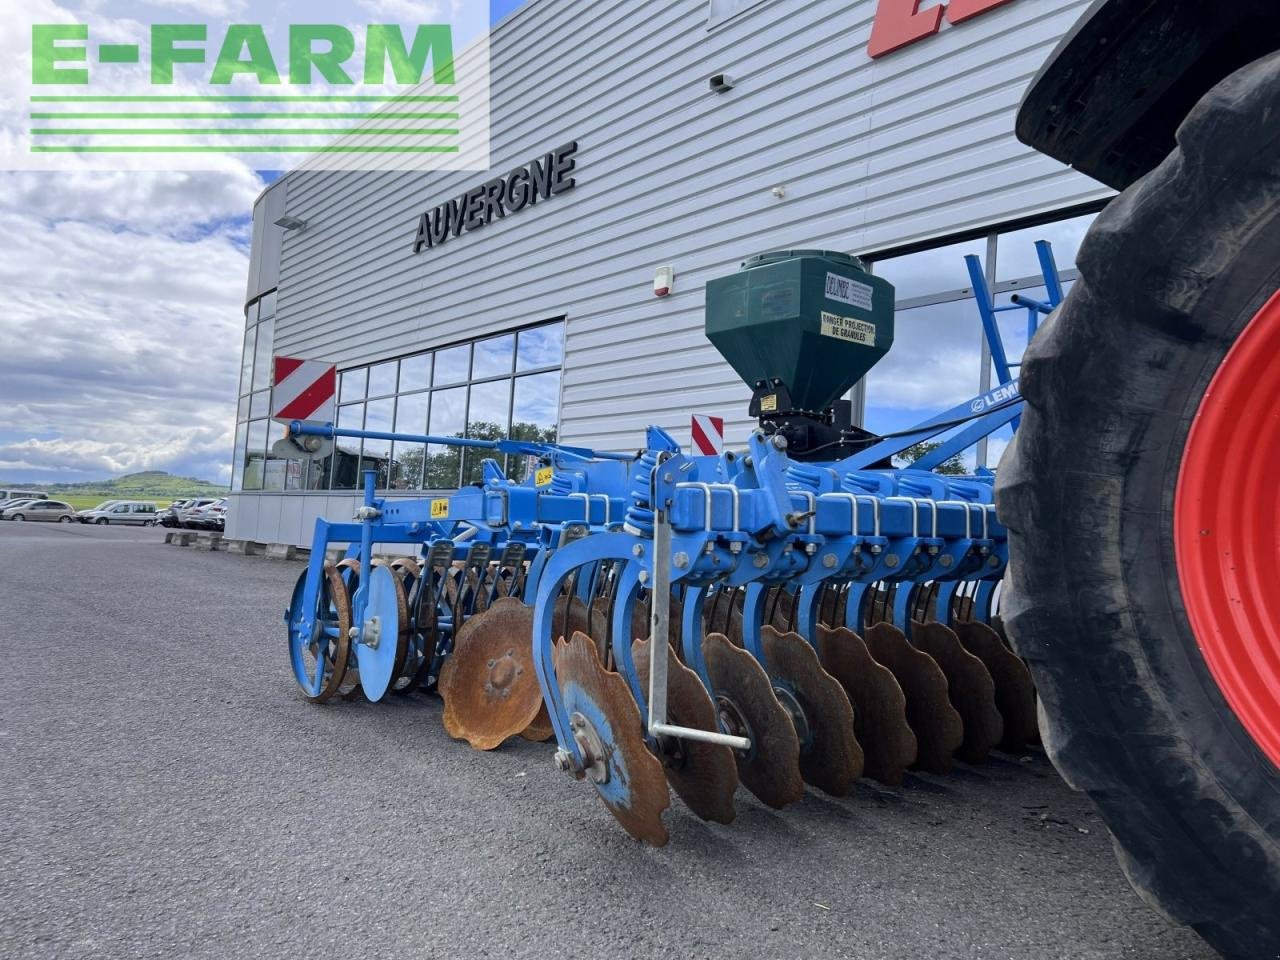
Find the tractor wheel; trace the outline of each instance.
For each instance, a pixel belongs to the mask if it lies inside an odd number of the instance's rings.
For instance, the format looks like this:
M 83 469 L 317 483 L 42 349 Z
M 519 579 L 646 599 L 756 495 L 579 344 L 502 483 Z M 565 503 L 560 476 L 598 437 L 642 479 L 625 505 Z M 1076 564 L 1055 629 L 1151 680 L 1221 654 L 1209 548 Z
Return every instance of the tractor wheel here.
M 1220 83 L 1195 108 L 1179 130 L 1178 146 L 1162 165 L 1111 203 L 1094 224 L 1079 254 L 1080 281 L 1028 350 L 1021 379 L 1028 410 L 999 471 L 998 506 L 1011 531 L 1012 561 L 1003 606 L 1009 631 L 1039 685 L 1045 748 L 1069 784 L 1092 795 L 1112 832 L 1121 864 L 1138 893 L 1173 919 L 1191 926 L 1224 956 L 1252 960 L 1280 957 L 1280 562 L 1275 534 L 1280 525 L 1280 183 L 1280 53 L 1256 62 Z

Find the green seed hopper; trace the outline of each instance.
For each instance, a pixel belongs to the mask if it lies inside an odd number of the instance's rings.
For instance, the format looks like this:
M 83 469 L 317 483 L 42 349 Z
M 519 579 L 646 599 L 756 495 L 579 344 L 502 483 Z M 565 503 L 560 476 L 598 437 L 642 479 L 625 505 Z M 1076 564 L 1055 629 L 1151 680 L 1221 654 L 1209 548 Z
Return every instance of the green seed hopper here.
M 842 253 L 814 250 L 787 250 L 758 255 L 745 261 L 736 274 L 707 283 L 705 334 L 753 392 L 751 410 L 767 433 L 785 436 L 791 454 L 803 459 L 806 452 L 821 450 L 827 459 L 855 448 L 870 435 L 850 425 L 850 404 L 840 398 L 890 350 L 894 333 L 894 287 L 867 272 L 862 261 Z

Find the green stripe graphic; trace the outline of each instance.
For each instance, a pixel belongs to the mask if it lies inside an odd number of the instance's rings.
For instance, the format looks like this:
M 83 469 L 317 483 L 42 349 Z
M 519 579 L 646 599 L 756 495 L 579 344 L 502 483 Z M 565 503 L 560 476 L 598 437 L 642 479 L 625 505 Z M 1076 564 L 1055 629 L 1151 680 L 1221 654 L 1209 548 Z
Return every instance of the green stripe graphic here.
M 31 103 L 193 103 L 269 102 L 276 103 L 365 102 L 392 103 L 459 102 L 459 97 L 454 95 L 368 96 L 362 95 L 317 95 L 313 96 L 31 96 Z
M 191 146 L 49 146 L 33 145 L 30 150 L 34 153 L 215 153 L 228 154 L 251 153 L 349 153 L 353 154 L 368 153 L 457 153 L 460 149 L 456 146 L 386 146 L 375 145 L 287 146 L 256 146 L 248 145 L 240 147 Z
M 197 120 L 316 119 L 353 120 L 366 119 L 389 120 L 395 119 L 416 120 L 459 120 L 459 113 L 415 113 L 362 112 L 347 113 L 309 112 L 305 111 L 256 113 L 231 111 L 223 113 L 139 112 L 32 112 L 29 117 L 34 120 L 132 120 L 164 120 L 168 119 Z
M 264 128 L 259 129 L 253 128 L 90 128 L 34 129 L 30 132 L 35 136 L 113 135 L 152 136 L 230 135 L 243 136 L 319 136 L 323 135 L 360 136 L 409 135 L 418 136 L 453 136 L 459 133 L 458 129 L 358 128 Z
M 99 61 L 103 64 L 137 64 L 140 59 L 138 44 L 100 44 L 99 49 Z

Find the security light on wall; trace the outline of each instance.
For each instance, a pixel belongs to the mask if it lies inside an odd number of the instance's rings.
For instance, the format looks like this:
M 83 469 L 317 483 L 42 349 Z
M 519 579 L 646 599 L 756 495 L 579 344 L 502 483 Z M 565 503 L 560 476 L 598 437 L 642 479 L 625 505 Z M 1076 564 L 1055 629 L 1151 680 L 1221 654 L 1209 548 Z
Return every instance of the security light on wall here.
M 293 216 L 285 215 L 273 222 L 286 231 L 296 231 L 300 232 L 306 229 L 307 225 L 306 221 Z

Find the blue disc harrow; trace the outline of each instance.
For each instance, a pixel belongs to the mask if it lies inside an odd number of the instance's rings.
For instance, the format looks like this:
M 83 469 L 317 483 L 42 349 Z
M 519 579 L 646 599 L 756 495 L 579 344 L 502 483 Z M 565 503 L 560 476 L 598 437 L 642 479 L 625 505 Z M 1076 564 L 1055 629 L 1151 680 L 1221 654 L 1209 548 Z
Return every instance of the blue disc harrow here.
M 774 809 L 796 802 L 808 786 L 838 797 L 863 776 L 896 785 L 910 769 L 944 773 L 957 761 L 980 762 L 994 749 L 1017 752 L 1036 739 L 1034 694 L 1029 673 L 1004 639 L 997 606 L 1008 559 L 1007 533 L 995 513 L 992 472 L 946 475 L 936 469 L 1018 417 L 1022 405 L 1012 367 L 999 348 L 999 386 L 897 435 L 879 438 L 800 411 L 785 422 L 766 409 L 743 449 L 716 456 L 690 456 L 663 430 L 651 426 L 637 454 L 604 453 L 561 444 L 390 434 L 293 422 L 291 434 L 475 447 L 537 464 L 521 482 L 507 477 L 496 459 L 484 460 L 482 482 L 445 496 L 414 500 L 378 498 L 372 471 L 364 476 L 363 503 L 352 522 L 317 521 L 310 558 L 285 615 L 294 674 L 306 697 L 319 702 L 360 690 L 368 701 L 435 690 L 444 702 L 448 734 L 486 751 L 515 736 L 554 740 L 556 769 L 591 785 L 628 833 L 651 844 L 665 844 L 669 785 L 697 816 L 727 824 L 740 786 Z M 1046 244 L 1041 250 L 1051 302 L 1018 304 L 1034 316 L 1051 311 L 1062 295 Z M 983 286 L 978 298 L 989 339 L 999 346 L 998 310 Z M 893 457 L 925 440 L 938 444 L 908 468 L 892 467 Z M 798 449 L 794 439 L 816 424 L 838 438 Z M 754 387 L 781 393 L 778 379 Z

